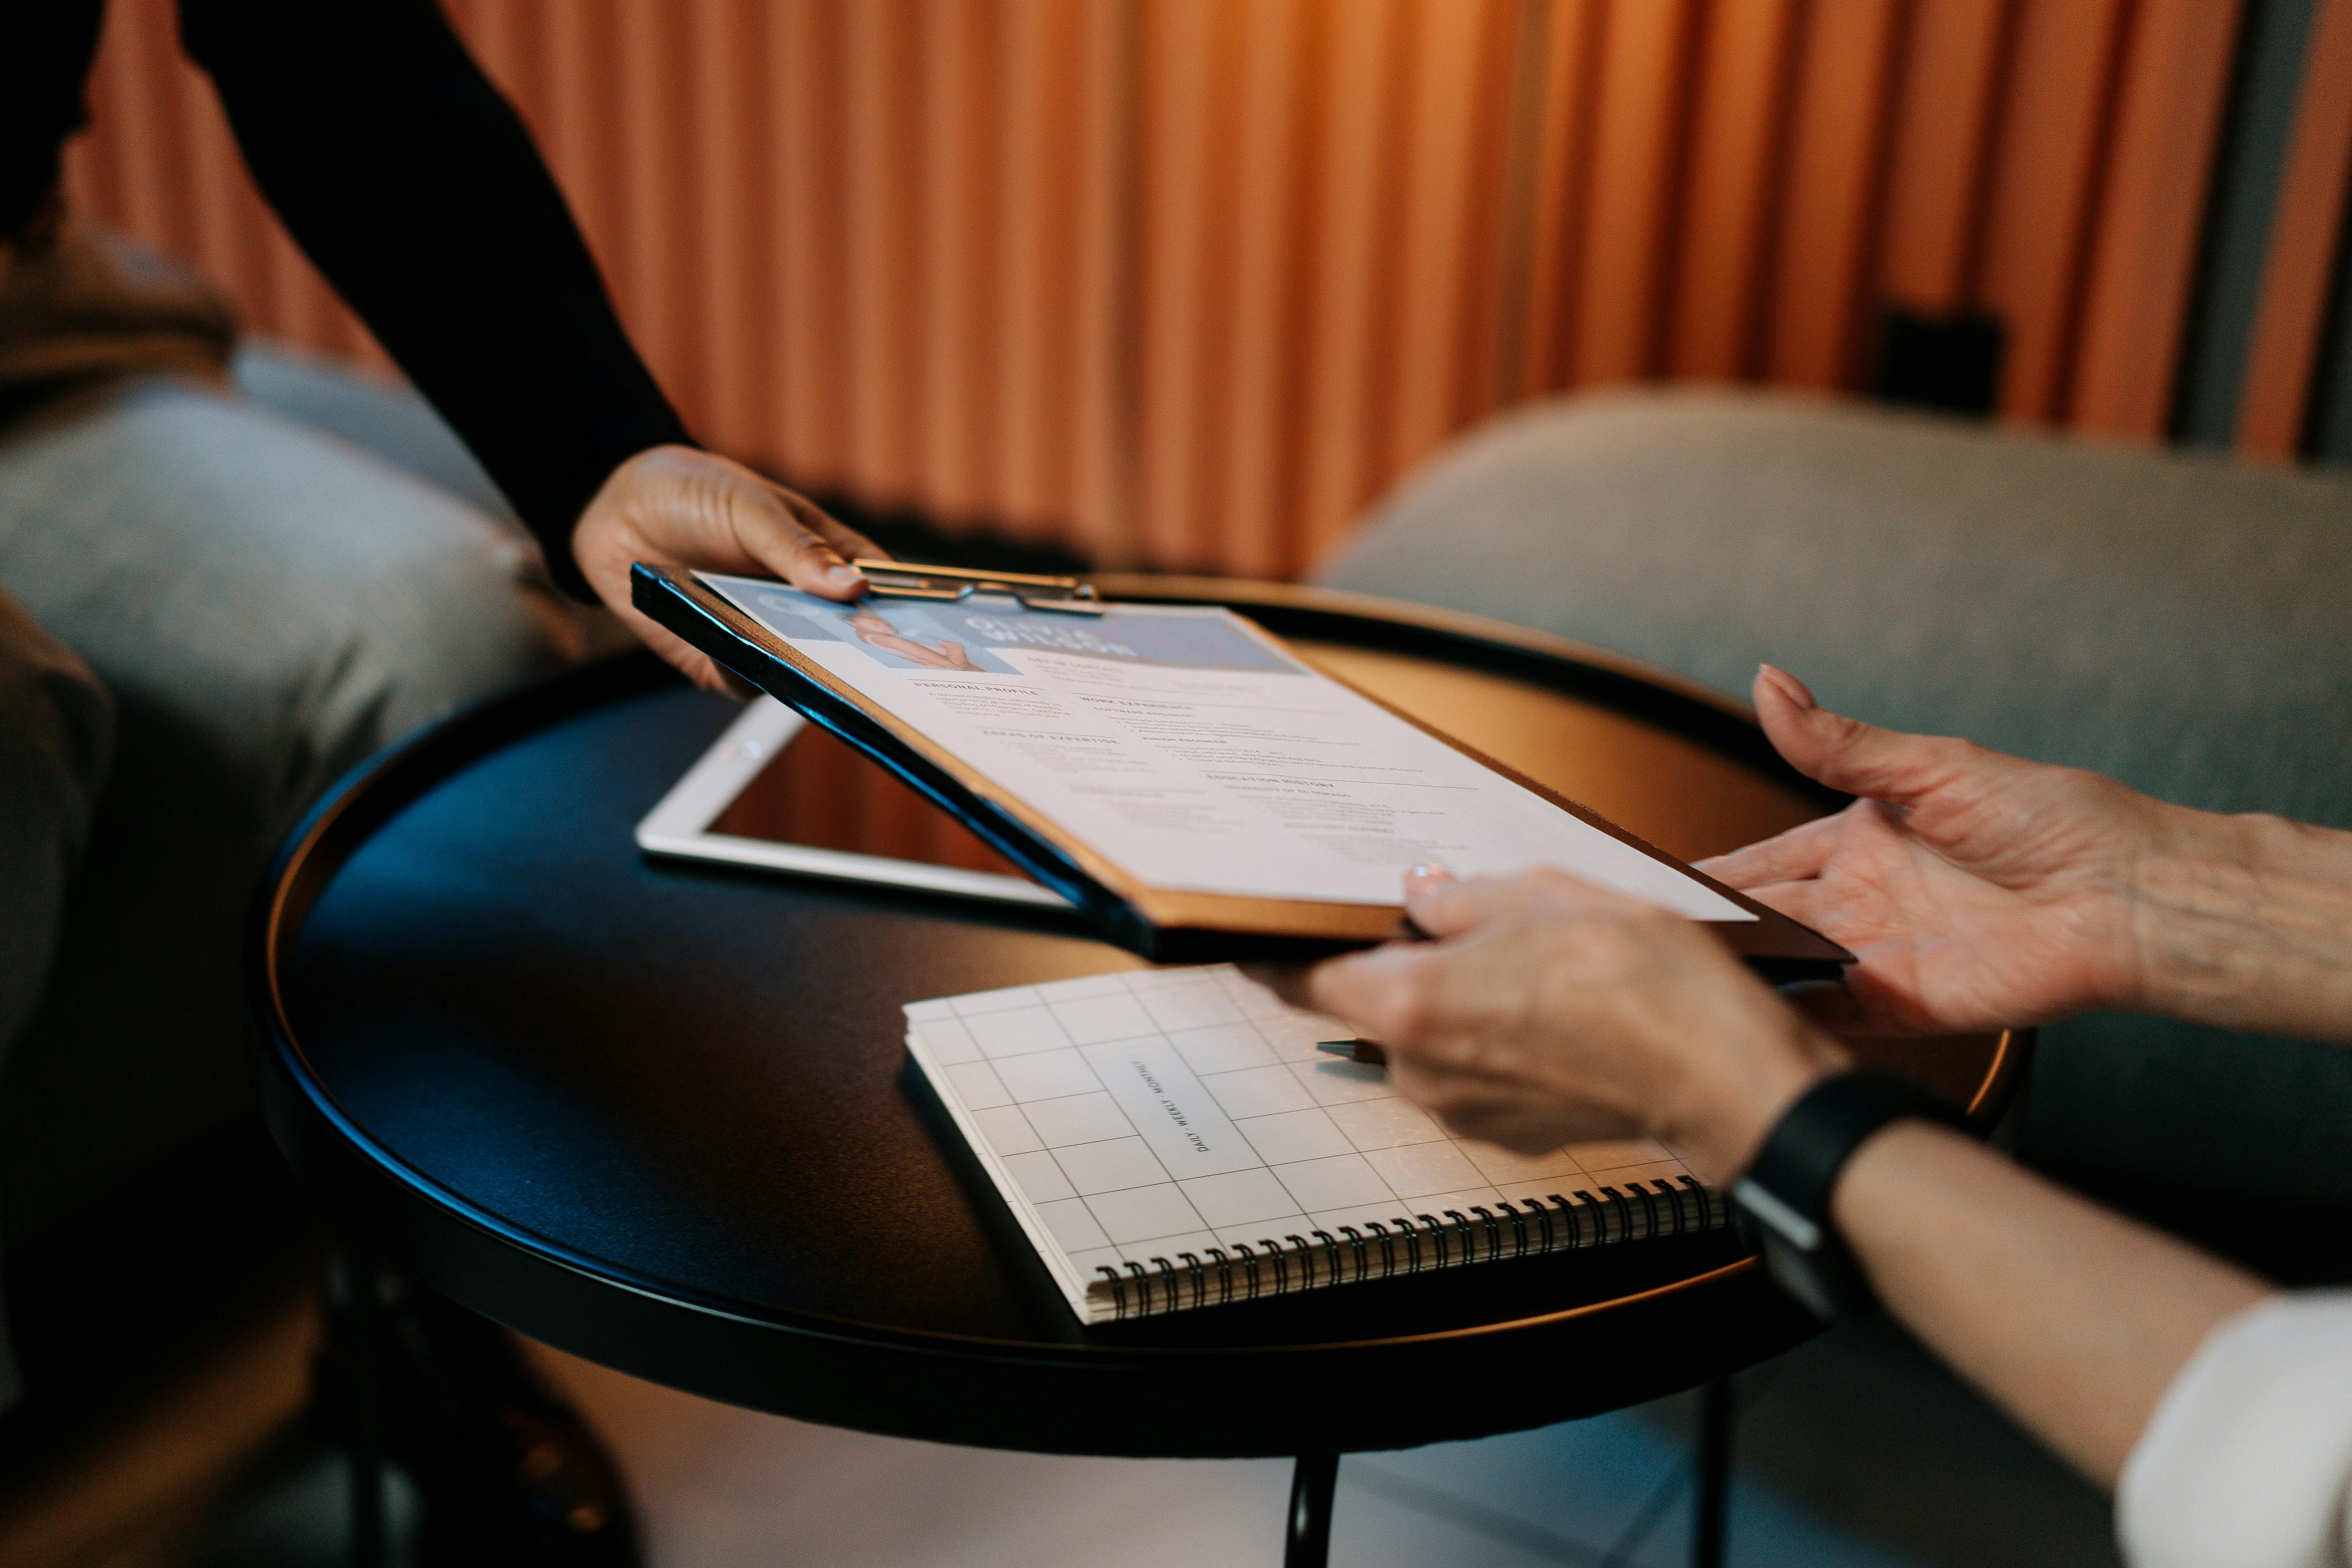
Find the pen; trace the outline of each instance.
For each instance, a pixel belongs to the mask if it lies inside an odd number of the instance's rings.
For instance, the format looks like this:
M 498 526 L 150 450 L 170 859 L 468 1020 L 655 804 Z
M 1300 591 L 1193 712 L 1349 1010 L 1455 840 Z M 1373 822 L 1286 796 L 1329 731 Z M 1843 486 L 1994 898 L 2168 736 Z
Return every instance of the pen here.
M 1376 1041 L 1358 1037 L 1317 1042 L 1318 1051 L 1346 1058 L 1360 1064 L 1386 1066 L 1387 1058 L 1384 1047 Z M 1433 937 L 1407 914 L 1402 918 L 1398 935 L 1401 940 L 1412 942 L 1429 942 Z
M 1387 1058 L 1384 1047 L 1376 1041 L 1356 1037 L 1316 1042 L 1319 1051 L 1362 1064 L 1386 1066 Z M 1434 939 L 1408 914 L 1402 918 L 1398 935 L 1402 941 L 1426 942 Z

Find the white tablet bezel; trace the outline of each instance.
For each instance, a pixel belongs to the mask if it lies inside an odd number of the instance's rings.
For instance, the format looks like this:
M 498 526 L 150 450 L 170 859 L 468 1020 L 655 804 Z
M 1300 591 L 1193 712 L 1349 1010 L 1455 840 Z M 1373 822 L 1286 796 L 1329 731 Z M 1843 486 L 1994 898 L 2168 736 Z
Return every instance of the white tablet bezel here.
M 646 854 L 792 873 L 838 881 L 883 886 L 1003 904 L 1069 910 L 1067 900 L 1037 883 L 1003 875 L 710 832 L 709 826 L 809 721 L 769 696 L 753 700 L 636 826 L 635 837 Z

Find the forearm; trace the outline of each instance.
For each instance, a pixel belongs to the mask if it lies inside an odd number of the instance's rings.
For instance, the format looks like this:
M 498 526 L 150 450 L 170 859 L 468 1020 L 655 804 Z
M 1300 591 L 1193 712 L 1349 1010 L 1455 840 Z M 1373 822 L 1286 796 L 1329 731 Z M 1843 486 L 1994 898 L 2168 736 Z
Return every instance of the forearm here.
M 2118 1000 L 2130 1008 L 2214 1025 L 2352 1044 L 2352 834 L 2263 816 L 2224 816 L 2184 811 L 2136 870 L 2128 916 L 2137 959 L 2131 994 Z
M 430 0 L 344 0 L 325 7 L 286 0 L 181 0 L 188 49 L 213 76 L 249 165 L 295 238 L 475 452 L 542 542 L 560 582 L 583 594 L 571 539 L 582 510 L 622 461 L 648 448 L 690 438 L 623 332 L 577 227 L 521 122 L 477 67 Z
M 1882 1300 L 1931 1350 L 2087 1475 L 2110 1488 L 2165 1390 L 2217 1323 L 2263 1298 L 2272 1288 L 2251 1275 L 2064 1192 L 1958 1135 L 1917 1121 L 1898 1122 L 1864 1143 L 1852 1159 L 1833 1194 L 1832 1215 Z

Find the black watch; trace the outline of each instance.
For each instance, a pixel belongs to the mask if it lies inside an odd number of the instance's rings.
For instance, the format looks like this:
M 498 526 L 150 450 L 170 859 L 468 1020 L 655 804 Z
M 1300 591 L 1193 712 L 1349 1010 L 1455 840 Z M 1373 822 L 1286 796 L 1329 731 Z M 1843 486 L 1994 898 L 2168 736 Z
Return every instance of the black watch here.
M 1748 1246 L 1760 1253 L 1772 1280 L 1815 1314 L 1831 1322 L 1862 1315 L 1876 1304 L 1866 1281 L 1830 1218 L 1830 1197 L 1849 1157 L 1864 1142 L 1891 1121 L 1916 1117 L 1958 1129 L 1966 1127 L 1959 1110 L 1911 1079 L 1876 1069 L 1856 1069 L 1822 1080 L 1800 1098 L 1780 1119 L 1732 1192 L 1733 1219 Z

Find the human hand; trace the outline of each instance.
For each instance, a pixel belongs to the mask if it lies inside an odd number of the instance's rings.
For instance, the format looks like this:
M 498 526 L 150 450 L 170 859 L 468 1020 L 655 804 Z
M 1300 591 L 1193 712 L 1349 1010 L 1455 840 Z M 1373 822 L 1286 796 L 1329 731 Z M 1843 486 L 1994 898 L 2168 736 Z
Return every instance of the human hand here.
M 1418 875 L 1407 880 L 1407 912 L 1436 942 L 1392 944 L 1323 963 L 1285 989 L 1384 1045 L 1393 1087 L 1458 1133 L 1533 1154 L 1580 1139 L 1643 1135 L 1672 1144 L 1711 1182 L 1741 1170 L 1780 1114 L 1816 1079 L 1843 1064 L 1843 1057 L 1701 927 L 1657 907 L 1552 870 L 1536 870 L 1503 879 Z
M 632 607 L 629 572 L 635 563 L 730 573 L 773 574 L 805 592 L 834 600 L 852 600 L 866 589 L 866 578 L 846 563 L 851 557 L 881 557 L 887 553 L 803 497 L 739 464 L 696 448 L 667 445 L 642 451 L 616 468 L 583 513 L 572 537 L 573 556 L 595 594 L 649 647 L 706 689 L 730 690 L 727 676 L 711 659 Z
M 2130 1005 L 2146 993 L 2137 900 L 2148 863 L 2221 820 L 2156 801 L 2095 773 L 2022 761 L 1960 740 L 1892 732 L 1824 710 L 1796 679 L 1766 665 L 1752 689 L 1759 718 L 1780 754 L 1807 777 L 1861 797 L 1842 812 L 1699 865 L 1701 870 L 1832 938 L 1858 954 L 1844 988 L 1859 1026 L 1906 1031 L 1959 1031 L 2040 1022 L 2101 1006 Z

